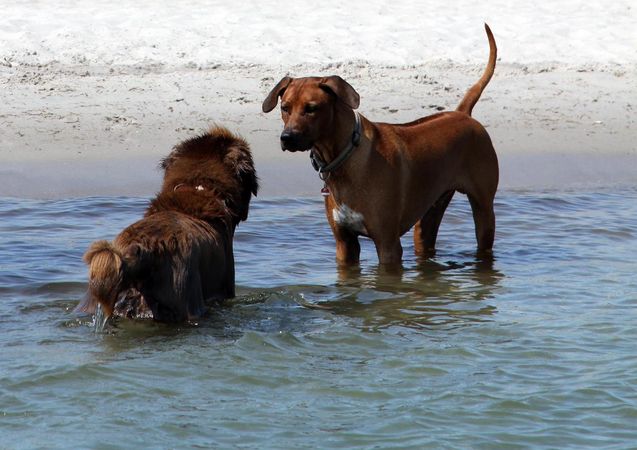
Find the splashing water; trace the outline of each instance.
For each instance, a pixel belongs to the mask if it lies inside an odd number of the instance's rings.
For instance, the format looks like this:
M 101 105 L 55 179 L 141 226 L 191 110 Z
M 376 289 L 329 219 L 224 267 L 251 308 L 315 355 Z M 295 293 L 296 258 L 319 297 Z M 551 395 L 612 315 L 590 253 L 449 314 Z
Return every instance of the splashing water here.
M 95 328 L 94 332 L 98 333 L 103 331 L 107 321 L 108 317 L 105 315 L 103 310 L 100 304 L 98 304 L 95 312 L 93 324 Z

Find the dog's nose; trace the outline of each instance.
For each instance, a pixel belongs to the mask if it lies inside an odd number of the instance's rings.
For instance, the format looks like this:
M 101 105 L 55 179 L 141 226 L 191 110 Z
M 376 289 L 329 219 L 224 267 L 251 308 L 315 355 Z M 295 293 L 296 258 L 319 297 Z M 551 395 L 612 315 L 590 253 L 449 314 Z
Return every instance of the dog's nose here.
M 298 146 L 300 139 L 300 133 L 289 130 L 284 130 L 280 137 L 281 145 L 282 149 L 287 150 L 295 150 Z
M 297 138 L 299 133 L 295 133 L 291 131 L 287 131 L 283 131 L 280 137 L 282 144 L 288 144 L 293 143 Z

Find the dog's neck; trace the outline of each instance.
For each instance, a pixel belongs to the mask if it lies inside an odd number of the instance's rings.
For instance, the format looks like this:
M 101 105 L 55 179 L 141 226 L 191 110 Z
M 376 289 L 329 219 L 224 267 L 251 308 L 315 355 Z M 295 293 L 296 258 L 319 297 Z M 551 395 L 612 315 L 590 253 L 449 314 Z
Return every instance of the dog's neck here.
M 338 171 L 343 170 L 351 153 L 355 151 L 359 143 L 362 131 L 360 120 L 360 116 L 350 109 L 341 108 L 343 109 L 335 111 L 337 119 L 335 126 L 329 136 L 325 139 L 316 142 L 312 150 L 312 158 L 314 167 L 319 173 L 322 179 L 330 177 L 332 171 Z

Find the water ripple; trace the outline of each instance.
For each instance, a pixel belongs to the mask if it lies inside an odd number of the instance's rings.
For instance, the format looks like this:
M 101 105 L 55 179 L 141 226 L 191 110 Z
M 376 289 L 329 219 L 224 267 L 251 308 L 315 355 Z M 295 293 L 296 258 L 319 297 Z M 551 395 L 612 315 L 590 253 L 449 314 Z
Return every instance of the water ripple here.
M 91 318 L 71 313 L 86 288 L 86 269 L 80 257 L 92 240 L 111 238 L 142 214 L 148 200 L 136 198 L 91 198 L 50 201 L 4 199 L 0 204 L 0 404 L 3 448 L 68 448 L 68 435 L 82 436 L 82 446 L 90 448 L 152 447 L 347 448 L 629 448 L 637 441 L 635 392 L 637 388 L 637 328 L 637 283 L 634 260 L 637 249 L 637 189 L 600 192 L 501 192 L 496 201 L 498 224 L 494 261 L 476 259 L 471 214 L 464 197 L 455 198 L 442 224 L 437 257 L 423 262 L 413 255 L 412 235 L 404 236 L 405 260 L 402 274 L 387 274 L 378 268 L 372 243 L 362 240 L 362 264 L 358 269 L 339 270 L 334 262 L 334 243 L 319 199 L 257 199 L 235 238 L 238 296 L 194 325 L 173 326 L 141 321 L 118 321 L 102 334 L 92 331 Z

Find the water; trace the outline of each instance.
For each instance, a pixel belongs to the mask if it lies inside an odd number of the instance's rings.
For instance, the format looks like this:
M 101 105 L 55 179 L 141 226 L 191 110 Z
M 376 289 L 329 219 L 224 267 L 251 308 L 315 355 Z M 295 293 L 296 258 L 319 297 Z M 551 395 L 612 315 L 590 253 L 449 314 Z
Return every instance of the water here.
M 338 271 L 333 261 L 334 247 L 319 199 L 257 199 L 236 237 L 238 298 L 193 326 L 170 326 L 146 322 L 121 321 L 96 335 L 91 317 L 71 313 L 85 291 L 87 273 L 81 257 L 91 240 L 110 238 L 141 215 L 147 200 L 134 198 L 91 198 L 49 201 L 4 199 L 0 208 L 0 448 L 296 448 L 634 448 L 637 444 L 637 189 L 590 192 L 501 192 L 497 202 L 496 260 L 491 264 L 474 259 L 473 227 L 464 197 L 455 198 L 442 224 L 437 257 L 426 262 L 415 259 L 409 235 L 405 237 L 405 271 L 401 276 L 379 273 L 371 243 L 364 240 L 361 270 Z M 322 306 L 330 309 L 307 308 L 301 304 Z

